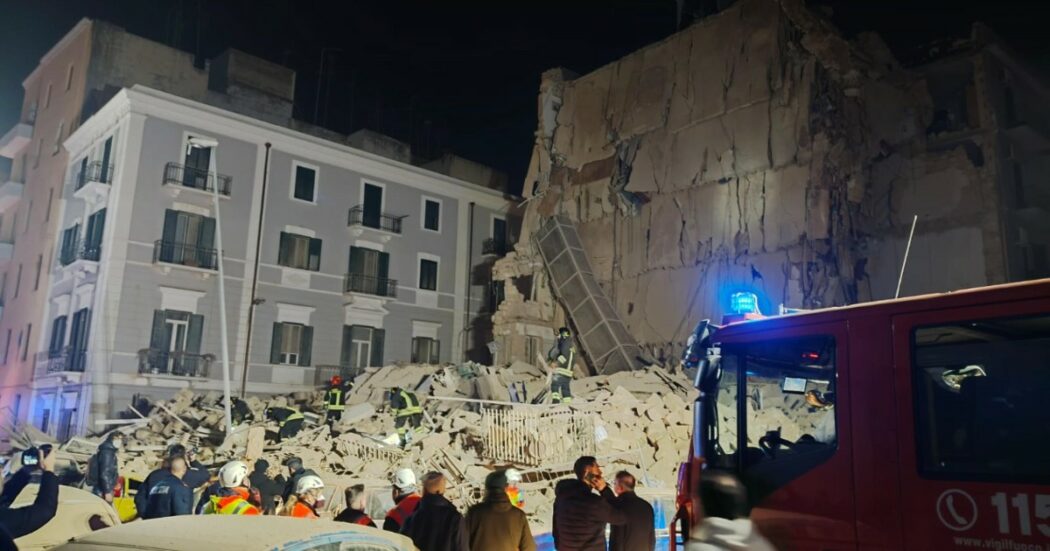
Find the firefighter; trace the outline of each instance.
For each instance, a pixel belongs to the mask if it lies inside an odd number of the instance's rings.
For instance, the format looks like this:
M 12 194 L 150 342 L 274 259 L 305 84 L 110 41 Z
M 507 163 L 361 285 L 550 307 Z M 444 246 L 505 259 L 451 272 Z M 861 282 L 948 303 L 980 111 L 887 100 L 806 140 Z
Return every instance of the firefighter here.
M 217 494 L 210 497 L 209 503 L 204 506 L 202 514 L 239 515 L 261 515 L 260 509 L 251 502 L 252 494 L 250 490 L 248 481 L 249 469 L 246 463 L 242 461 L 231 461 L 222 467 L 218 474 L 219 481 L 221 488 Z
M 522 475 L 520 471 L 513 468 L 509 468 L 505 472 L 507 480 L 507 486 L 506 491 L 511 504 L 520 509 L 524 508 L 525 502 L 522 489 L 520 487 L 522 480 Z
M 576 350 L 573 343 L 570 330 L 566 327 L 561 327 L 558 332 L 558 340 L 548 353 L 548 360 L 553 371 L 551 383 L 551 397 L 553 403 L 568 403 L 572 402 L 571 383 L 574 373 Z
M 413 436 L 418 436 L 422 431 L 421 423 L 423 410 L 417 397 L 414 393 L 394 386 L 389 392 L 389 399 L 391 408 L 395 415 L 395 426 L 402 446 L 406 445 L 410 440 L 409 431 L 411 429 Z
M 231 397 L 231 418 L 233 425 L 239 425 L 247 421 L 253 421 L 254 417 L 247 403 L 239 398 L 235 397 Z M 224 406 L 224 399 L 220 397 L 216 402 L 216 404 L 219 408 Z
M 345 403 L 347 394 L 346 389 L 343 385 L 343 381 L 340 375 L 334 375 L 331 379 L 324 398 L 324 404 L 326 412 L 326 421 L 330 427 L 336 422 L 340 420 L 345 407 Z
M 316 509 L 323 508 L 324 502 L 324 496 L 321 494 L 324 488 L 324 484 L 321 478 L 315 475 L 305 475 L 297 481 L 294 499 L 290 504 L 285 514 L 292 517 L 316 519 L 320 518 Z
M 301 412 L 294 408 L 285 406 L 274 406 L 266 409 L 264 413 L 267 420 L 276 421 L 279 425 L 279 429 L 275 440 L 279 442 L 287 438 L 294 437 L 301 430 L 304 418 Z

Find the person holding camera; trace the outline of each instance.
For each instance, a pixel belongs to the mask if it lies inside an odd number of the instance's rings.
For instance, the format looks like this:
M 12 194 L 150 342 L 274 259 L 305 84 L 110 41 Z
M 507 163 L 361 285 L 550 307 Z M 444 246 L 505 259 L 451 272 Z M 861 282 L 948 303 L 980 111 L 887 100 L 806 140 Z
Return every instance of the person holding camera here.
M 606 524 L 621 525 L 629 522 L 628 515 L 620 508 L 615 495 L 602 476 L 602 471 L 595 457 L 583 456 L 576 460 L 573 469 L 577 479 L 560 480 L 556 486 L 553 519 L 553 535 L 555 546 L 559 551 L 606 551 L 607 545 L 605 534 Z
M 4 507 L 0 511 L 0 529 L 13 539 L 21 537 L 34 532 L 49 522 L 56 514 L 58 502 L 58 477 L 54 474 L 55 456 L 49 444 L 37 448 L 31 448 L 22 453 L 23 467 L 4 485 L 3 494 Z M 21 492 L 38 470 L 41 471 L 40 486 L 35 501 L 31 505 L 15 508 L 8 506 Z M 0 535 L 0 543 L 4 539 Z

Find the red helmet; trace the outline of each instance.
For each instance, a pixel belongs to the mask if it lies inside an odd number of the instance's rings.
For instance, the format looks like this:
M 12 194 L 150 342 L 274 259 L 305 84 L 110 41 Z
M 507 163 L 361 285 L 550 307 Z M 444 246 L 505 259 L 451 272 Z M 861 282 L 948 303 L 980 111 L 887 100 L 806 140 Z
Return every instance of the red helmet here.
M 335 375 L 331 378 L 330 383 L 333 385 L 338 385 L 342 384 L 342 379 L 340 375 Z

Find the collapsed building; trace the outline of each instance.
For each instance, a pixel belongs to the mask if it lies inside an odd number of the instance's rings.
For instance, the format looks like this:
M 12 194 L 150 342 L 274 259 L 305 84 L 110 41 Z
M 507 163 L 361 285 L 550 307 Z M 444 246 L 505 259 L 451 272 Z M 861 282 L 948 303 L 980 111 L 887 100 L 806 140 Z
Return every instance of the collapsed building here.
M 526 201 L 519 244 L 493 268 L 504 298 L 493 320 L 501 358 L 532 360 L 557 327 L 571 320 L 594 372 L 633 368 L 630 361 L 608 369 L 594 360 L 605 343 L 630 351 L 636 342 L 657 361 L 676 358 L 698 319 L 721 317 L 733 290 L 756 291 L 763 313 L 775 312 L 778 306 L 817 308 L 894 297 L 913 219 L 918 221 L 900 292 L 904 296 L 1047 276 L 1050 196 L 1040 183 L 1047 178 L 1050 122 L 1039 108 L 1050 96 L 1041 78 L 1019 61 L 984 25 L 974 25 L 972 38 L 947 45 L 915 65 L 902 66 L 878 36 L 867 32 L 850 41 L 797 0 L 745 0 L 668 38 L 580 77 L 560 68 L 544 72 L 539 90 L 536 140 L 523 192 Z M 574 254 L 586 253 L 595 285 L 567 286 L 549 260 L 563 251 L 541 244 L 554 224 L 571 234 L 559 247 Z M 611 308 L 597 307 L 610 330 L 593 337 L 594 315 L 581 293 L 603 295 Z M 627 331 L 613 338 L 618 323 Z

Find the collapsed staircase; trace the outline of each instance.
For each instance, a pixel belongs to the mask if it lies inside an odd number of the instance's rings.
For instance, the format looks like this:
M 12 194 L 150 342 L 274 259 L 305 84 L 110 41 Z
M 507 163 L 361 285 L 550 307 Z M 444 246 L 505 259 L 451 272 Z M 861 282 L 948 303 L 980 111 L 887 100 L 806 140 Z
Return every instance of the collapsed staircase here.
M 568 311 L 584 353 L 590 361 L 597 374 L 609 374 L 620 371 L 640 369 L 646 366 L 640 347 L 626 329 L 605 293 L 595 278 L 589 261 L 575 226 L 566 216 L 559 215 L 548 219 L 533 237 L 549 273 L 554 294 Z

